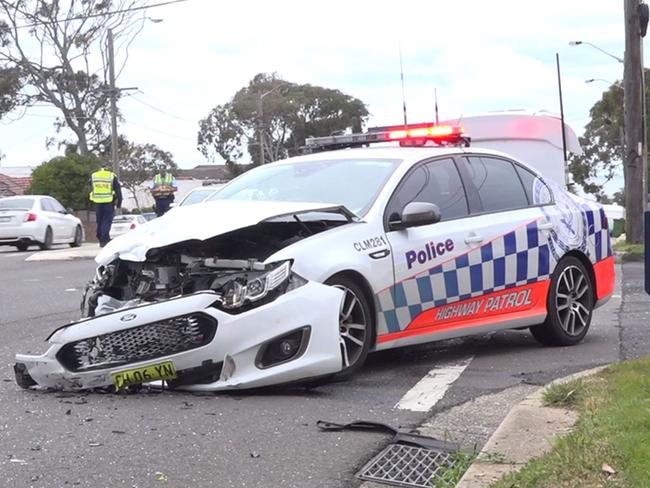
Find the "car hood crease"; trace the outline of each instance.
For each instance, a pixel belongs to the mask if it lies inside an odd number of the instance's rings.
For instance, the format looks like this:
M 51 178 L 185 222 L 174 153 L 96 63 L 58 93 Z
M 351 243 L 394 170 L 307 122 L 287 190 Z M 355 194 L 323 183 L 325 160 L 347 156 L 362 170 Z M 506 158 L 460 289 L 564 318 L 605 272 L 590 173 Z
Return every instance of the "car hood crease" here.
M 147 253 L 152 249 L 160 248 L 186 241 L 194 240 L 203 241 L 236 230 L 255 225 L 263 221 L 288 215 L 310 212 L 328 212 L 337 213 L 351 219 L 357 217 L 344 206 L 335 204 L 295 202 L 244 201 L 217 200 L 190 206 L 175 208 L 163 216 L 140 226 L 136 229 L 111 241 L 94 260 L 100 265 L 108 264 L 118 257 L 123 260 L 139 262 L 146 261 Z

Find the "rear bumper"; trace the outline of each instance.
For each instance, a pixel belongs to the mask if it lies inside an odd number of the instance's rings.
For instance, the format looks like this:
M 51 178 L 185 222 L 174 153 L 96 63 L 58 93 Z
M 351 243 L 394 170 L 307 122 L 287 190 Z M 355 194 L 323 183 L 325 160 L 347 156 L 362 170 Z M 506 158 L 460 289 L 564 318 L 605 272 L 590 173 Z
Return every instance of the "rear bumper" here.
M 16 376 L 19 384 L 29 386 L 34 383 L 42 387 L 69 390 L 79 390 L 113 385 L 112 373 L 159 364 L 163 361 L 172 361 L 177 372 L 181 373 L 199 369 L 207 364 L 223 364 L 219 378 L 213 381 L 185 384 L 178 388 L 196 391 L 214 391 L 258 387 L 295 381 L 341 371 L 342 362 L 338 329 L 338 313 L 343 295 L 339 289 L 310 282 L 279 297 L 275 301 L 243 313 L 231 315 L 212 306 L 215 301 L 215 293 L 203 292 L 149 305 L 127 309 L 65 326 L 57 331 L 48 339 L 50 347 L 42 356 L 16 354 Z M 217 323 L 217 329 L 213 339 L 206 345 L 193 349 L 144 361 L 136 361 L 114 367 L 85 371 L 69 371 L 57 358 L 57 354 L 66 344 L 198 312 L 211 316 Z M 311 328 L 302 351 L 290 360 L 270 366 L 259 367 L 259 352 L 268 344 L 282 336 L 306 327 Z
M 32 222 L 26 223 L 16 226 L 17 225 L 10 226 L 0 225 L 0 245 L 14 245 L 18 243 L 36 243 L 42 241 L 44 236 L 45 232 L 38 223 Z

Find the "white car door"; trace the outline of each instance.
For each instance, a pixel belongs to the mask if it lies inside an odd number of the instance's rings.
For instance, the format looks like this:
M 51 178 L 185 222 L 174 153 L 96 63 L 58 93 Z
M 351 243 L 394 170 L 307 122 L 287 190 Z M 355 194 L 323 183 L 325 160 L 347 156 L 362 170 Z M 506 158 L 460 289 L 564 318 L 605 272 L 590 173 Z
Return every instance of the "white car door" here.
M 453 158 L 448 157 L 421 163 L 413 168 L 403 179 L 390 199 L 385 212 L 385 222 L 388 229 L 387 236 L 392 249 L 394 272 L 394 286 L 379 293 L 379 301 L 381 309 L 378 334 L 378 349 L 400 342 L 411 343 L 430 340 L 422 337 L 433 331 L 426 327 L 428 311 L 444 304 L 452 297 L 459 297 L 463 290 L 455 274 L 445 272 L 449 264 L 453 264 L 456 257 L 466 253 L 470 246 L 463 240 L 473 226 L 467 219 L 469 215 L 469 205 L 458 168 Z M 391 222 L 398 222 L 405 206 L 411 202 L 435 203 L 440 208 L 441 222 L 398 230 L 391 230 Z
M 52 234 L 53 242 L 58 242 L 61 238 L 61 223 L 57 213 L 54 206 L 53 201 L 50 197 L 40 198 L 40 205 L 42 210 L 41 214 L 45 217 L 46 223 L 46 227 L 50 227 L 52 230 Z
M 56 199 L 52 198 L 51 201 L 54 208 L 57 213 L 60 224 L 61 238 L 68 240 L 73 238 L 76 230 L 77 224 L 76 218 L 68 213 L 68 211 Z

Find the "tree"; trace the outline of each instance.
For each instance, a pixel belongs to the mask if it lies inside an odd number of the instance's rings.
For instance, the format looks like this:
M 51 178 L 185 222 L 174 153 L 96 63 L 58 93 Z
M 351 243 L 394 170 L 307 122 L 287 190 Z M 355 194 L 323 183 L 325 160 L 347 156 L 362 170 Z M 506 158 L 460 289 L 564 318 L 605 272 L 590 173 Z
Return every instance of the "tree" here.
M 112 29 L 117 45 L 127 45 L 141 29 L 143 20 L 142 14 L 128 10 L 142 4 L 142 0 L 70 0 L 66 2 L 41 0 L 0 0 L 0 16 L 4 17 L 4 26 L 1 33 L 4 39 L 0 55 L 0 65 L 22 75 L 26 87 L 22 92 L 21 104 L 30 105 L 38 102 L 51 104 L 59 110 L 62 115 L 54 123 L 57 132 L 66 127 L 74 132 L 79 152 L 83 155 L 87 155 L 103 143 L 108 132 L 108 104 L 110 93 L 107 81 L 107 62 L 96 67 L 97 52 L 103 53 L 107 31 Z
M 569 170 L 573 177 L 573 181 L 587 193 L 593 194 L 599 201 L 603 199 L 605 195 L 602 184 L 611 180 L 615 175 L 617 171 L 624 167 L 622 162 L 623 154 L 624 119 L 623 114 L 623 88 L 621 82 L 616 82 L 605 91 L 599 101 L 594 104 L 590 111 L 591 120 L 586 124 L 584 135 L 578 138 L 585 154 L 572 156 L 569 162 Z M 650 103 L 650 86 L 646 86 L 646 103 Z M 650 80 L 650 70 L 645 70 L 645 76 Z
M 368 116 L 367 106 L 360 100 L 338 90 L 305 84 L 296 84 L 268 74 L 258 74 L 226 104 L 216 106 L 200 124 L 197 145 L 200 152 L 210 160 L 223 159 L 231 168 L 242 157 L 245 146 L 254 165 L 262 164 L 298 154 L 307 137 L 329 135 L 336 132 L 348 130 L 360 131 Z
M 163 150 L 153 144 L 135 144 L 121 138 L 118 154 L 121 162 L 120 171 L 120 182 L 123 188 L 127 189 L 132 194 L 138 209 L 142 208 L 137 196 L 137 192 L 141 185 L 150 178 L 155 172 L 167 169 L 172 171 L 177 169 L 177 165 L 174 161 L 171 153 Z
M 57 199 L 63 206 L 75 209 L 84 209 L 89 207 L 90 178 L 93 172 L 100 168 L 101 164 L 100 160 L 93 155 L 85 156 L 69 152 L 64 156 L 56 157 L 36 167 L 32 174 L 32 183 L 27 190 L 28 194 L 50 195 Z

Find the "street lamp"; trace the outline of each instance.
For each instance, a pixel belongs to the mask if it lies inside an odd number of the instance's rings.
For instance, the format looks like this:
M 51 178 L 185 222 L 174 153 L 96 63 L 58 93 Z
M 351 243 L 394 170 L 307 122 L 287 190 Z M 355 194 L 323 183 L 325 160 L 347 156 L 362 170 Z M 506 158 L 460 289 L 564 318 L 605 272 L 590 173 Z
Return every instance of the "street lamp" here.
M 592 47 L 606 55 L 614 59 L 620 63 L 624 63 L 623 59 L 610 53 L 606 51 L 594 44 L 589 42 L 583 41 L 570 41 L 568 45 L 575 46 L 583 44 L 588 45 Z
M 259 133 L 260 157 L 260 164 L 264 164 L 265 160 L 264 135 L 263 132 L 263 99 L 268 95 L 274 92 L 280 88 L 289 84 L 286 82 L 282 82 L 271 89 L 263 93 L 259 96 L 257 101 Z

